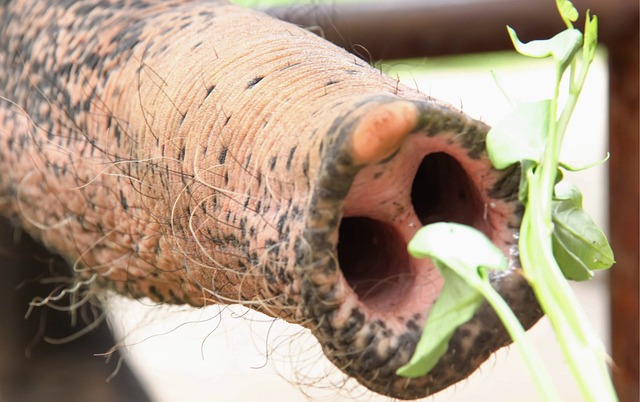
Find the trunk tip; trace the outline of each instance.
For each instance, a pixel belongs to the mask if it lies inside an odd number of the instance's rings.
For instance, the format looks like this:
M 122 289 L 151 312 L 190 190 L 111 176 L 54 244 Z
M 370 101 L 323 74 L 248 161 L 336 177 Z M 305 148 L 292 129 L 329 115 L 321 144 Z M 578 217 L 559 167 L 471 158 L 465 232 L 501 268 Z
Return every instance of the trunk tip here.
M 355 163 L 359 165 L 365 165 L 382 161 L 391 156 L 397 151 L 404 140 L 415 128 L 418 122 L 418 110 L 414 103 L 405 100 L 381 105 L 366 111 L 360 120 L 352 138 L 352 155 Z

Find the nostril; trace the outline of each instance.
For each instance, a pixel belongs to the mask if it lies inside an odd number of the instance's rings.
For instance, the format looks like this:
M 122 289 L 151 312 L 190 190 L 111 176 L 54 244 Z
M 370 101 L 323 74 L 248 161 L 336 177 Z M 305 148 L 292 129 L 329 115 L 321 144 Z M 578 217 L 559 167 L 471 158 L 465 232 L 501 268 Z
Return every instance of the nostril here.
M 416 136 L 411 138 L 391 160 L 380 163 L 369 165 L 358 172 L 343 205 L 343 215 L 337 235 L 337 258 L 344 280 L 366 313 L 401 326 L 401 320 L 395 319 L 410 312 L 423 314 L 438 296 L 442 280 L 430 260 L 412 258 L 407 251 L 407 244 L 422 226 L 435 222 L 444 221 L 455 222 L 472 226 L 491 237 L 493 230 L 488 216 L 495 211 L 485 210 L 485 203 L 477 182 L 473 177 L 484 177 L 475 170 L 487 167 L 464 158 L 458 159 L 445 152 L 433 151 L 428 138 Z
M 411 266 L 405 243 L 394 227 L 384 222 L 365 217 L 347 217 L 342 220 L 339 231 L 338 258 L 343 275 L 350 286 L 358 296 L 359 300 L 370 308 L 380 311 L 386 311 L 391 310 L 404 300 L 405 291 L 412 284 Z
M 424 225 L 436 222 L 454 222 L 478 227 L 481 231 L 482 222 L 480 222 L 483 215 L 483 202 L 480 194 L 459 162 L 447 153 L 438 152 L 429 154 L 424 157 L 418 169 L 412 185 L 411 198 L 414 209 L 420 221 Z

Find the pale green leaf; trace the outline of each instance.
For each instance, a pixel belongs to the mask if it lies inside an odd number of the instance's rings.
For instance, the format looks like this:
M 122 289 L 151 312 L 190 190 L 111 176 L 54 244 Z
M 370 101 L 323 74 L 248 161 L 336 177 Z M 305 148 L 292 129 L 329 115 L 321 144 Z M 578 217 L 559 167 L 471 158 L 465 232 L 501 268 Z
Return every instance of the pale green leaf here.
M 422 258 L 429 257 L 442 262 L 448 266 L 454 268 L 451 264 L 454 263 L 458 266 L 468 267 L 477 276 L 477 267 L 482 266 L 497 269 L 506 269 L 506 263 L 504 256 L 496 247 L 483 233 L 472 227 L 455 223 L 439 222 L 422 227 L 408 244 L 409 253 L 416 258 Z M 462 248 L 465 252 L 461 253 Z
M 441 294 L 434 304 L 431 310 L 416 349 L 409 363 L 399 368 L 396 373 L 401 376 L 412 378 L 423 376 L 431 370 L 437 363 L 442 355 L 447 351 L 450 338 L 458 327 L 471 319 L 483 299 L 480 294 L 472 288 L 459 276 L 451 270 L 444 268 L 439 268 L 444 279 L 444 286 Z
M 585 23 L 584 37 L 583 52 L 583 58 L 586 63 L 590 63 L 594 59 L 597 46 L 598 38 L 598 20 L 596 15 L 591 17 L 589 11 L 587 11 Z
M 523 103 L 519 105 L 502 120 L 489 131 L 486 140 L 487 151 L 493 166 L 499 169 L 503 169 L 515 163 L 525 160 L 540 162 L 544 151 L 548 129 L 549 121 L 550 100 L 542 100 L 540 101 Z
M 561 167 L 569 171 L 576 172 L 585 170 L 599 165 L 604 163 L 610 158 L 610 154 L 607 152 L 606 156 L 601 160 L 578 166 L 572 165 L 565 162 L 560 161 L 559 164 Z
M 571 250 L 571 245 L 568 245 L 563 242 L 564 238 L 556 232 L 552 237 L 552 245 L 554 257 L 563 274 L 566 279 L 577 281 L 585 281 L 593 278 L 594 274 L 582 261 L 579 256 L 576 256 Z
M 527 56 L 537 58 L 544 58 L 552 56 L 560 67 L 560 72 L 564 71 L 577 51 L 581 48 L 583 39 L 582 33 L 576 29 L 567 29 L 546 40 L 536 40 L 525 43 L 521 42 L 517 36 L 516 32 L 511 27 L 507 27 L 511 39 L 516 50 L 520 53 Z
M 569 29 L 573 27 L 572 23 L 578 20 L 579 14 L 577 10 L 571 2 L 567 0 L 556 0 L 557 6 L 561 17 Z
M 418 377 L 426 374 L 436 365 L 440 358 L 447 350 L 449 340 L 458 327 L 472 318 L 483 299 L 480 291 L 481 283 L 489 280 L 485 267 L 502 270 L 507 266 L 505 257 L 486 236 L 476 229 L 461 224 L 440 222 L 426 226 L 419 230 L 408 245 L 409 253 L 417 258 L 430 257 L 443 276 L 445 283 L 441 293 L 430 311 L 420 340 L 410 362 L 398 369 L 396 374 L 406 377 Z
M 554 254 L 559 265 L 568 279 L 581 280 L 588 279 L 593 275 L 585 273 L 583 269 L 593 270 L 608 269 L 615 262 L 612 250 L 604 234 L 593 221 L 582 207 L 582 196 L 578 188 L 563 180 L 555 186 L 555 198 L 553 202 L 554 242 Z

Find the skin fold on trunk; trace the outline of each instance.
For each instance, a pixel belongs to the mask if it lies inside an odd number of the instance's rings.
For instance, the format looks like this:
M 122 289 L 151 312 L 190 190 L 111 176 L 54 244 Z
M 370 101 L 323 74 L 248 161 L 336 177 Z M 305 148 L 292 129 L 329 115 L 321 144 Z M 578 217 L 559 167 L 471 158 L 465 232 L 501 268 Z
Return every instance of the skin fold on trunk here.
M 495 349 L 508 344 L 508 337 L 488 305 L 480 308 L 473 320 L 457 329 L 447 352 L 429 375 L 414 379 L 398 378 L 394 371 L 411 357 L 430 308 L 443 284 L 431 262 L 410 258 L 405 245 L 421 226 L 436 221 L 453 221 L 472 225 L 484 232 L 511 260 L 510 270 L 492 276 L 492 284 L 510 303 L 525 326 L 530 326 L 542 315 L 518 267 L 517 234 L 522 210 L 517 201 L 518 170 L 495 171 L 483 149 L 487 125 L 383 75 L 361 60 L 305 30 L 223 1 L 153 0 L 0 0 L 0 213 L 69 262 L 79 283 L 94 289 L 108 288 L 131 297 L 146 297 L 159 302 L 203 306 L 215 303 L 239 303 L 311 329 L 329 359 L 340 369 L 374 391 L 401 399 L 419 398 L 438 391 L 470 375 Z

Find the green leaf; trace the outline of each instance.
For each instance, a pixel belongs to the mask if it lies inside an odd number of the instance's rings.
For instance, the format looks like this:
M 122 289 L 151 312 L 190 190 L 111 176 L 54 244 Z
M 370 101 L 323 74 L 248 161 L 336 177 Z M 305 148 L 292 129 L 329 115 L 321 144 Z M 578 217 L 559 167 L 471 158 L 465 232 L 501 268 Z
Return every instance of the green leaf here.
M 572 22 L 578 21 L 579 14 L 577 10 L 571 2 L 567 0 L 556 0 L 558 10 L 563 20 L 568 28 L 573 28 Z
M 432 307 L 426 324 L 414 354 L 409 363 L 399 368 L 396 373 L 401 376 L 412 378 L 423 376 L 427 373 L 436 365 L 440 358 L 447 350 L 449 341 L 457 327 L 470 320 L 483 300 L 479 292 L 475 291 L 459 276 L 451 270 L 447 269 L 436 263 L 444 279 L 444 286 L 441 294 Z
M 588 169 L 599 165 L 604 163 L 609 160 L 611 154 L 607 152 L 606 156 L 601 160 L 589 163 L 584 165 L 578 166 L 573 165 L 560 161 L 559 164 L 561 167 L 569 171 L 576 172 Z
M 584 37 L 583 52 L 583 58 L 587 64 L 593 60 L 595 56 L 595 52 L 597 48 L 598 36 L 598 20 L 596 16 L 591 17 L 589 11 L 587 11 L 585 23 Z
M 606 237 L 582 207 L 582 195 L 578 189 L 566 181 L 556 184 L 553 205 L 553 218 L 554 226 L 553 237 L 554 255 L 565 276 L 569 279 L 578 280 L 587 280 L 593 276 L 592 270 L 609 269 L 614 263 L 614 256 Z
M 571 251 L 571 245 L 563 242 L 563 236 L 555 232 L 552 238 L 552 247 L 554 256 L 565 278 L 570 280 L 579 281 L 585 281 L 593 278 L 594 274 L 582 261 L 582 260 Z
M 489 281 L 485 267 L 503 270 L 507 265 L 504 256 L 482 233 L 475 229 L 464 225 L 440 222 L 426 226 L 420 229 L 408 245 L 409 253 L 417 258 L 430 257 L 443 276 L 445 283 L 442 291 L 431 310 L 414 354 L 410 362 L 397 370 L 398 375 L 412 378 L 425 375 L 436 365 L 442 355 L 446 352 L 450 338 L 458 327 L 472 318 L 475 312 L 483 300 L 480 290 L 482 283 Z M 460 247 L 464 247 L 465 253 L 460 252 Z
M 515 30 L 508 26 L 507 28 L 515 49 L 520 53 L 527 56 L 535 58 L 546 58 L 552 56 L 560 67 L 560 73 L 566 69 L 576 52 L 581 48 L 583 41 L 582 33 L 576 29 L 567 29 L 546 40 L 536 40 L 526 43 L 522 43 L 517 36 Z
M 476 229 L 462 224 L 439 222 L 422 227 L 408 244 L 409 253 L 416 258 L 423 258 L 428 257 L 442 262 L 448 266 L 454 268 L 461 266 L 477 274 L 477 267 L 481 266 L 496 269 L 506 269 L 506 262 L 504 256 L 484 234 Z M 464 247 L 465 253 L 460 252 L 461 246 Z
M 496 169 L 503 169 L 517 162 L 524 160 L 540 162 L 543 155 L 548 131 L 550 104 L 551 100 L 543 100 L 539 101 L 523 103 L 519 105 L 501 121 L 490 130 L 486 139 L 486 144 L 489 157 Z

